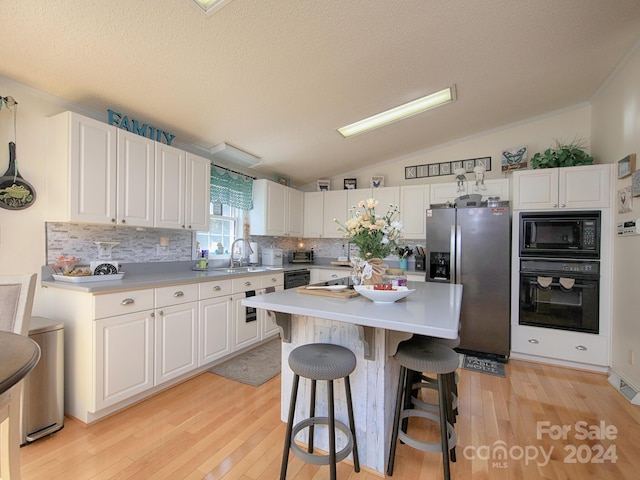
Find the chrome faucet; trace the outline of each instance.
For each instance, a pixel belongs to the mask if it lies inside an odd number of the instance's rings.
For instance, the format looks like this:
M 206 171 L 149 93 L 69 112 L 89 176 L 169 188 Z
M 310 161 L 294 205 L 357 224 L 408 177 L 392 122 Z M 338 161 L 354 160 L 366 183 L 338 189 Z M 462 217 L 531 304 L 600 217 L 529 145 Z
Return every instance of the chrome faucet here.
M 234 251 L 236 243 L 241 241 L 245 243 L 248 249 L 250 254 L 254 252 L 253 251 L 251 247 L 249 242 L 244 238 L 238 238 L 233 241 L 233 242 L 231 246 L 230 253 L 230 261 L 229 268 L 234 268 L 235 264 L 234 257 Z M 240 263 L 240 267 L 242 263 L 242 256 L 240 259 Z

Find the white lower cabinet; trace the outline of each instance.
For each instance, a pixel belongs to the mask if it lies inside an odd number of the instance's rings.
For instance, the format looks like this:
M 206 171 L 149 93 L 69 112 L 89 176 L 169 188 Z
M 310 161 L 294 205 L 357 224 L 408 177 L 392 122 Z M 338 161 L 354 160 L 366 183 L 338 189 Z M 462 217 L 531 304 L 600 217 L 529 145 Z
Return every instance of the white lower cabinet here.
M 199 367 L 232 353 L 231 335 L 233 312 L 233 305 L 231 296 L 223 296 L 199 301 L 199 307 L 200 341 L 198 359 Z
M 198 366 L 197 357 L 197 350 L 198 314 L 197 302 L 188 303 L 158 308 L 155 312 L 155 386 L 194 370 Z
M 246 308 L 240 304 L 246 292 L 254 290 L 259 295 L 269 287 L 279 290 L 283 288 L 283 273 L 270 272 L 259 275 L 110 293 L 93 294 L 54 288 L 47 288 L 48 316 L 65 324 L 65 412 L 85 423 L 90 423 L 203 369 L 220 360 L 278 333 L 278 329 L 264 310 L 259 310 L 255 321 L 246 322 Z
M 310 274 L 310 284 L 334 280 L 350 276 L 352 270 L 348 267 L 337 269 L 312 268 Z
M 271 312 L 260 308 L 258 311 L 258 320 L 261 332 L 261 339 L 264 340 L 277 335 L 279 331 L 278 327 L 275 322 L 275 317 Z M 268 293 L 271 291 L 282 291 L 284 288 L 284 273 L 272 273 L 274 274 L 264 275 L 261 278 L 261 294 Z
M 90 411 L 95 412 L 150 389 L 154 386 L 154 359 L 153 354 L 154 322 L 150 311 L 116 316 L 95 321 L 95 393 Z
M 608 337 L 601 335 L 567 331 L 554 329 L 517 325 L 512 325 L 512 352 L 567 361 L 600 366 L 609 366 L 609 358 Z

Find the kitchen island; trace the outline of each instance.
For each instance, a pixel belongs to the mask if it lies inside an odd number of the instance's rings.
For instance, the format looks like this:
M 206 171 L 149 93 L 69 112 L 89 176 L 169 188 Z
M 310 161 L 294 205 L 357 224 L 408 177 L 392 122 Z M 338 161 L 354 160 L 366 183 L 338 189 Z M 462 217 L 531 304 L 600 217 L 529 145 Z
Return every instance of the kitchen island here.
M 416 290 L 403 300 L 390 304 L 376 304 L 361 296 L 346 299 L 303 294 L 293 289 L 245 299 L 243 305 L 271 311 L 275 316 L 283 338 L 282 356 L 281 419 L 286 422 L 293 374 L 288 365 L 289 353 L 298 346 L 310 343 L 331 343 L 349 348 L 357 357 L 357 368 L 351 375 L 356 432 L 361 465 L 380 473 L 384 472 L 391 430 L 399 366 L 393 359 L 398 343 L 416 334 L 452 339 L 457 337 L 462 296 L 462 285 L 409 282 L 408 287 Z M 295 423 L 309 416 L 309 381 L 301 378 Z M 346 422 L 346 406 L 343 388 L 339 385 L 336 389 L 336 419 Z M 324 382 L 318 382 L 316 414 L 321 416 L 326 414 L 326 392 Z M 314 445 L 328 452 L 326 429 L 318 429 Z M 339 437 L 337 448 L 341 448 L 343 439 Z M 307 438 L 299 438 L 305 443 Z

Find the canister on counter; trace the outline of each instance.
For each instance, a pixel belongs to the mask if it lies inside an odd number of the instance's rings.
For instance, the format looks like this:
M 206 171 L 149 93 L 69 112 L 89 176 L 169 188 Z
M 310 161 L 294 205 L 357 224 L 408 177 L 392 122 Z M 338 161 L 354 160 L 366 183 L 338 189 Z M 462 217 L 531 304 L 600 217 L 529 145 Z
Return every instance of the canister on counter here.
M 406 271 L 402 269 L 387 269 L 385 273 L 382 277 L 382 284 L 389 284 L 394 287 L 402 286 L 406 286 L 407 282 Z

